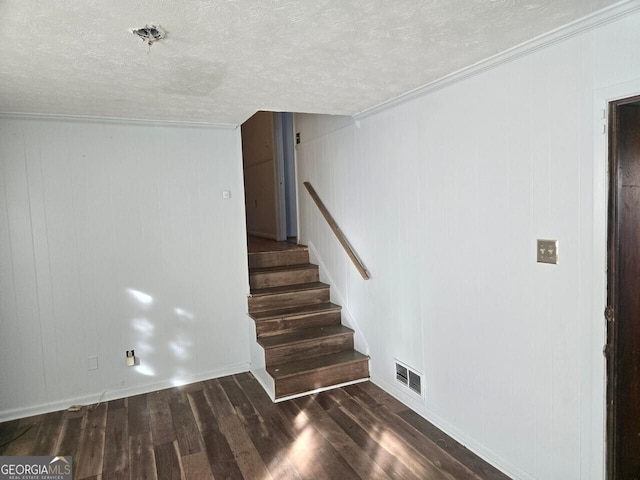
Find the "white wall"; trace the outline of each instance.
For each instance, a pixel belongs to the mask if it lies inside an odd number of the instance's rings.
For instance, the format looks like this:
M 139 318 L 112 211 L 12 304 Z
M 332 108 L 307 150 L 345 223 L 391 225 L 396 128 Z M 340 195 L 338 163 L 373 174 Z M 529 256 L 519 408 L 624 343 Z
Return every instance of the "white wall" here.
M 630 95 L 640 92 L 640 14 L 635 14 L 569 38 L 358 120 L 297 114 L 296 127 L 303 141 L 297 148 L 301 242 L 310 244 L 335 283 L 331 288 L 342 297 L 370 346 L 372 379 L 516 479 L 603 479 L 604 437 L 604 335 L 606 188 L 606 136 L 601 134 L 600 110 L 611 92 Z M 372 279 L 364 282 L 344 254 L 300 182 L 310 180 L 371 273 Z M 394 357 L 424 374 L 425 399 L 409 393 L 394 380 Z M 535 263 L 535 238 L 559 239 L 560 263 L 556 266 Z
M 104 391 L 106 399 L 248 369 L 249 356 L 246 296 L 248 291 L 240 130 L 25 118 L 0 118 L 0 366 L 0 420 L 97 400 Z M 139 367 L 125 367 L 125 350 L 134 348 L 141 361 Z M 88 371 L 88 357 L 98 355 L 98 370 Z M 222 199 L 222 190 L 231 190 L 231 199 Z

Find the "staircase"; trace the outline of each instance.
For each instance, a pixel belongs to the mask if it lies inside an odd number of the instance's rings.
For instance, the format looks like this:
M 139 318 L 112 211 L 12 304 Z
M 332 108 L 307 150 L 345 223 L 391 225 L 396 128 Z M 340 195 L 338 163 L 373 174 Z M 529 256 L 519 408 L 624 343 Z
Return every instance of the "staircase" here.
M 368 379 L 368 357 L 354 350 L 353 331 L 341 324 L 341 307 L 330 302 L 329 285 L 319 282 L 318 266 L 309 263 L 309 253 L 307 247 L 249 237 L 249 268 L 251 293 L 248 298 L 249 316 L 254 320 L 257 343 L 252 348 L 252 371 L 274 401 Z

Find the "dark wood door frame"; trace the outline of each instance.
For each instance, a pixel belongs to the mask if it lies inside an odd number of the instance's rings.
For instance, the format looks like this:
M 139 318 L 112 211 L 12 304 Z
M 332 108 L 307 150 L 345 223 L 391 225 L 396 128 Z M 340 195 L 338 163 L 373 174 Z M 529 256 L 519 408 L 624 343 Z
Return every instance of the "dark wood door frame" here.
M 634 103 L 640 102 L 640 96 L 609 102 L 609 189 L 608 200 L 607 281 L 607 306 L 605 312 L 607 335 L 607 343 L 605 348 L 607 376 L 607 413 L 606 442 L 607 478 L 611 480 L 618 478 L 620 474 L 617 470 L 617 460 L 618 410 L 618 388 L 619 376 L 622 365 L 621 350 L 621 343 L 619 339 L 620 326 L 617 320 L 620 306 L 620 279 L 621 265 L 624 260 L 620 258 L 620 208 L 623 207 L 621 200 L 621 189 L 622 185 L 619 143 L 618 116 L 620 107 Z

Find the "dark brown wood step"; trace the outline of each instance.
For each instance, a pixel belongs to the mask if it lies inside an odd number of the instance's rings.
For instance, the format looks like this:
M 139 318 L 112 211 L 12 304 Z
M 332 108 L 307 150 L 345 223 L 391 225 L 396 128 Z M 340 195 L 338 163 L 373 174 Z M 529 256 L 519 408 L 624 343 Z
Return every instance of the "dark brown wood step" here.
M 309 263 L 309 253 L 307 247 L 300 247 L 302 248 L 279 251 L 250 252 L 248 255 L 248 263 L 250 269 L 303 264 Z
M 256 323 L 256 327 L 257 337 L 260 338 L 264 336 L 277 335 L 300 329 L 323 326 L 338 325 L 341 323 L 341 306 L 330 303 L 322 303 L 318 304 L 313 304 L 251 313 L 250 315 Z
M 269 288 L 281 286 L 307 283 L 319 281 L 319 274 L 318 265 L 306 264 L 298 265 L 261 268 L 250 270 L 249 275 L 250 285 L 252 289 Z
M 258 339 L 258 343 L 264 348 L 266 366 L 279 365 L 324 355 L 332 354 L 344 351 L 353 350 L 353 337 L 354 331 L 342 325 L 331 325 L 304 329 L 280 335 L 269 336 Z
M 267 252 L 284 251 L 304 249 L 309 249 L 306 245 L 294 243 L 287 241 L 277 241 L 273 239 L 249 235 L 248 234 L 247 243 L 248 253 Z
M 329 302 L 327 303 L 304 305 L 286 308 L 282 308 L 258 312 L 250 314 L 251 318 L 258 322 L 284 318 L 294 316 L 298 317 L 304 315 L 325 312 L 336 311 L 340 311 L 342 307 L 338 305 Z
M 249 313 L 253 314 L 254 312 L 299 306 L 302 305 L 324 303 L 329 302 L 330 288 L 327 284 L 320 282 L 310 282 L 310 283 L 260 289 L 252 289 L 248 301 Z
M 311 358 L 287 364 L 267 368 L 268 373 L 274 378 L 276 398 L 280 398 L 357 380 L 369 377 L 368 357 L 356 351 L 351 351 Z

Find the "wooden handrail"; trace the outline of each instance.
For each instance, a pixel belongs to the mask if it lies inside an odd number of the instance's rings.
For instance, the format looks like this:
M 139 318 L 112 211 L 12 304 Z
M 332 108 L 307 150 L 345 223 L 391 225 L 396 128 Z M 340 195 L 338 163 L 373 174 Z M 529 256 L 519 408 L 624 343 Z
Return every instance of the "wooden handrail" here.
M 331 215 L 313 187 L 309 182 L 303 182 L 304 185 L 309 193 L 340 243 L 358 271 L 361 275 L 363 279 L 368 280 L 370 276 L 363 264 L 356 254 L 343 233 Z

